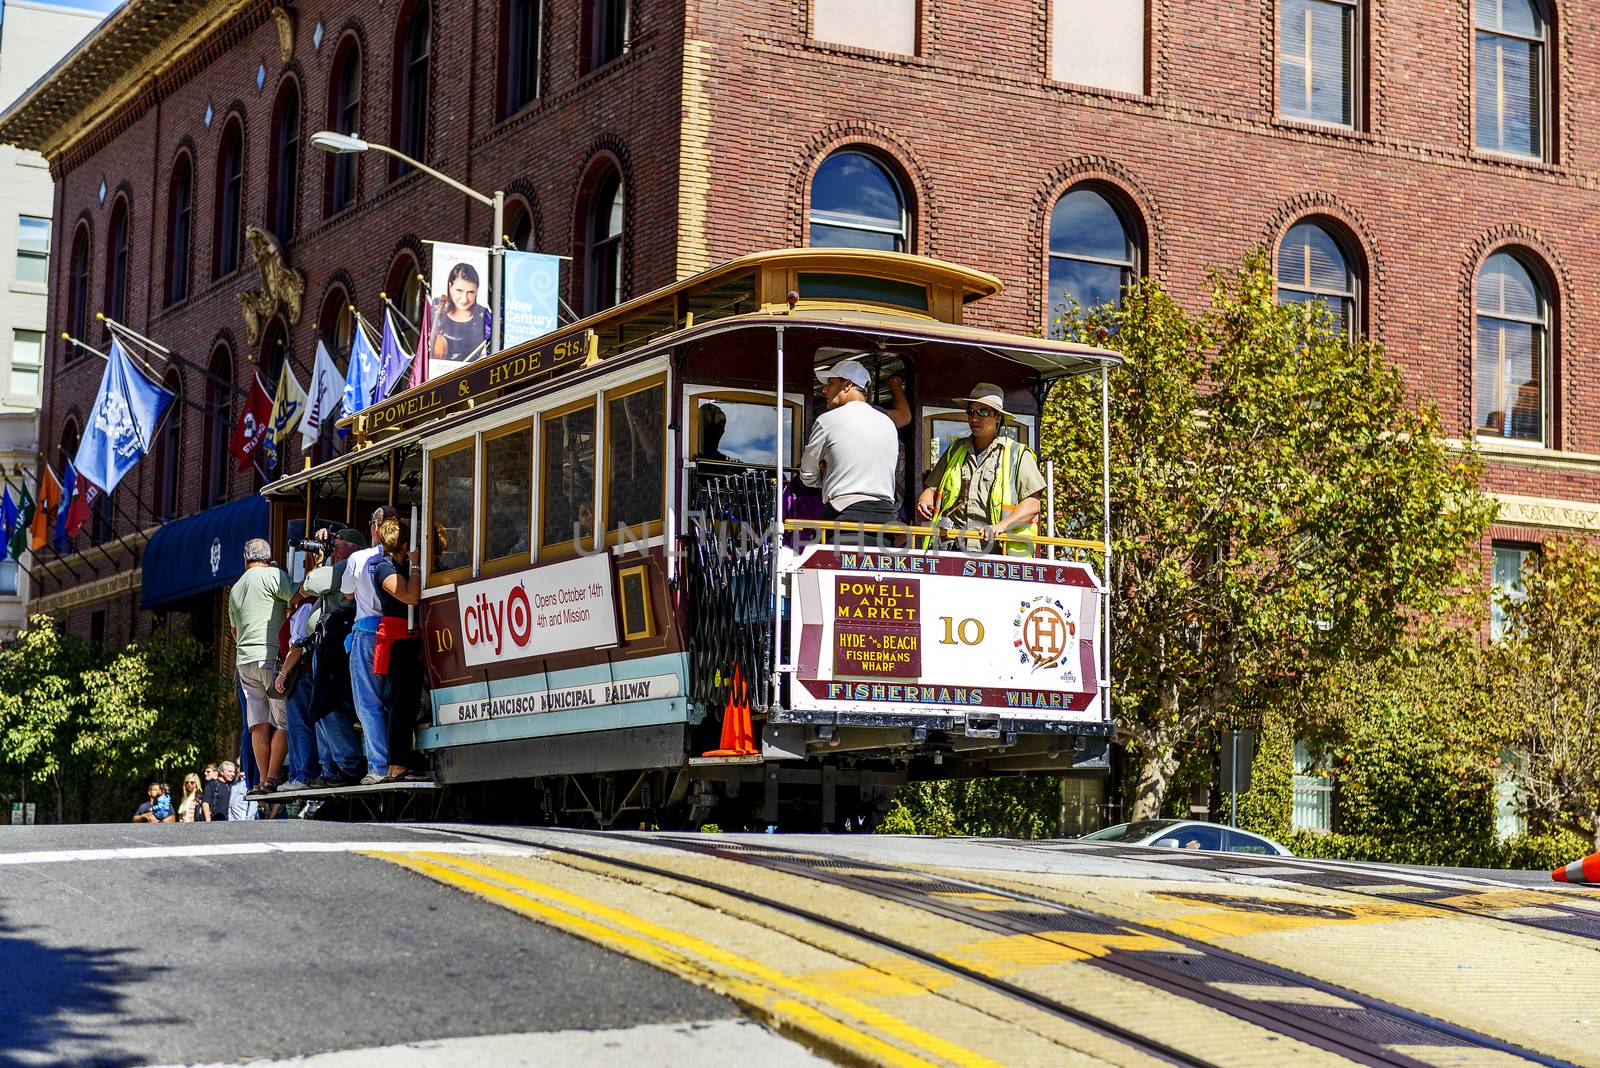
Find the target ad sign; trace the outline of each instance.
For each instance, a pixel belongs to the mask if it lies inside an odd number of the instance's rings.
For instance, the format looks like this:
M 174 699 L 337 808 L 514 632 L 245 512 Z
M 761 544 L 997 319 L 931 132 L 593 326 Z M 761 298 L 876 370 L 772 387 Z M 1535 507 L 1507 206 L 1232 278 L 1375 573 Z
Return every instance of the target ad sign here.
M 618 643 L 613 584 L 609 555 L 596 555 L 528 569 L 511 575 L 460 584 L 456 587 L 463 658 L 472 667 L 563 652 L 612 646 Z

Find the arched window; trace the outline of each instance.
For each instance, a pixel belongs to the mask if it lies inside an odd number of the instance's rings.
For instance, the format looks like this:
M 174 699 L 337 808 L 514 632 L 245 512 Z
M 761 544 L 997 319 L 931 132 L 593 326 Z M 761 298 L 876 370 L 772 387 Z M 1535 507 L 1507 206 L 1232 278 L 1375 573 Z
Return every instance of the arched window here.
M 1475 42 L 1474 56 L 1475 142 L 1480 149 L 1541 158 L 1545 152 L 1549 77 L 1547 53 L 1548 26 L 1537 0 L 1474 0 Z
M 231 435 L 234 394 L 233 387 L 233 357 L 226 345 L 218 345 L 209 360 L 206 388 L 205 450 L 203 484 L 203 503 L 207 508 L 227 500 L 229 468 L 235 461 L 227 449 Z
M 330 128 L 339 133 L 358 134 L 360 121 L 361 63 L 360 47 L 354 36 L 347 36 L 341 43 L 335 59 L 330 84 L 328 118 Z M 352 204 L 356 196 L 358 154 L 354 153 L 328 154 L 325 163 L 324 213 L 331 216 Z
M 1052 319 L 1075 301 L 1079 306 L 1087 308 L 1103 304 L 1120 304 L 1122 293 L 1137 272 L 1137 243 L 1133 226 L 1115 193 L 1095 184 L 1082 184 L 1069 190 L 1057 200 L 1051 214 L 1049 240 L 1049 271 L 1047 309 Z
M 328 292 L 323 301 L 318 317 L 318 334 L 342 374 L 348 371 L 348 361 L 354 334 L 354 320 L 347 310 L 353 300 L 343 286 L 335 285 Z M 341 440 L 335 427 L 336 419 L 326 419 L 323 424 L 315 449 L 314 462 L 319 463 L 332 458 L 340 452 Z
M 1490 255 L 1479 270 L 1474 287 L 1476 424 L 1478 434 L 1542 444 L 1545 440 L 1548 363 L 1549 299 L 1528 260 L 1518 253 L 1503 251 Z
M 280 87 L 274 106 L 272 126 L 271 170 L 267 192 L 267 217 L 275 235 L 284 243 L 294 236 L 297 219 L 298 179 L 300 136 L 300 95 L 298 83 L 292 78 L 286 78 Z
M 289 362 L 288 327 L 281 314 L 270 319 L 263 329 L 257 357 L 257 365 L 262 382 L 268 395 L 275 398 L 282 370 Z M 276 453 L 266 453 L 263 446 L 262 466 L 281 473 L 293 471 L 290 448 L 301 440 L 297 432 L 291 434 L 278 448 Z
M 1358 301 L 1360 280 L 1356 265 L 1358 261 L 1351 253 L 1346 240 L 1331 227 L 1314 220 L 1303 220 L 1290 228 L 1279 245 L 1277 256 L 1278 297 L 1280 301 L 1302 303 L 1323 301 L 1337 322 L 1339 329 L 1353 339 L 1359 331 L 1360 319 Z
M 585 73 L 596 69 L 622 56 L 629 46 L 630 0 L 585 0 L 584 15 L 587 46 L 584 69 Z
M 418 328 L 427 293 L 420 280 L 420 272 L 417 260 L 411 252 L 407 251 L 399 254 L 388 272 L 384 291 L 390 300 L 409 323 L 411 328 Z M 414 333 L 401 341 L 408 348 L 413 348 Z M 398 323 L 401 330 L 407 329 L 406 324 Z
M 511 115 L 537 98 L 539 90 L 539 68 L 542 26 L 542 0 L 502 0 L 501 24 L 504 29 L 501 38 L 500 107 L 502 118 Z
M 182 479 L 182 413 L 184 406 L 180 400 L 169 405 L 156 434 L 154 466 L 156 482 L 153 504 L 154 517 L 159 520 L 169 520 L 181 514 L 180 498 Z M 180 398 L 183 393 L 182 381 L 176 371 L 171 371 L 163 379 L 163 387 Z
M 169 185 L 165 279 L 166 304 L 170 306 L 188 297 L 193 225 L 193 170 L 191 158 L 187 152 L 182 152 L 174 165 Z
M 420 161 L 426 160 L 426 139 L 429 97 L 430 51 L 430 24 L 428 0 L 416 0 L 403 13 L 398 22 L 395 70 L 395 98 L 399 105 L 394 111 L 392 136 L 394 145 L 402 153 Z M 391 158 L 390 178 L 402 177 L 413 169 L 409 163 Z
M 242 222 L 243 141 L 241 124 L 234 118 L 224 127 L 218 161 L 213 238 L 213 278 L 220 278 L 230 274 L 238 267 L 243 239 Z
M 615 305 L 621 296 L 622 252 L 624 213 L 624 191 L 621 176 L 615 169 L 608 168 L 594 185 L 588 203 L 584 230 L 585 240 L 584 315 L 590 315 Z
M 809 223 L 809 244 L 813 246 L 866 248 L 890 251 L 907 251 L 909 244 L 909 219 L 901 184 L 886 166 L 873 156 L 859 150 L 841 150 L 830 155 L 822 163 L 812 181 Z
M 126 311 L 129 256 L 129 213 L 127 198 L 119 195 L 115 200 L 112 211 L 107 252 L 107 268 L 104 303 L 107 316 L 120 322 L 125 320 Z
M 512 247 L 522 251 L 536 251 L 536 237 L 532 212 L 528 204 L 519 198 L 514 198 L 507 201 L 505 231 L 503 236 L 509 240 Z
M 67 322 L 65 327 L 74 339 L 87 340 L 89 292 L 90 235 L 87 223 L 79 225 L 75 233 L 69 265 Z M 66 360 L 76 359 L 79 350 L 76 344 L 67 343 Z

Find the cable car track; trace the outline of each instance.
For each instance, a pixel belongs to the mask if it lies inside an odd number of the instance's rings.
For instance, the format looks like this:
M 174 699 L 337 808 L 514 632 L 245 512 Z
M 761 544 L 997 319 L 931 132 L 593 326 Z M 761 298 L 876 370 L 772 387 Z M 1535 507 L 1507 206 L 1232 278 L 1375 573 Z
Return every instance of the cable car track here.
M 607 837 L 727 860 L 888 900 L 998 935 L 1043 937 L 1068 932 L 1145 935 L 1179 950 L 1113 950 L 1082 962 L 1143 985 L 1158 989 L 1363 1065 L 1425 1068 L 1427 1063 L 1388 1046 L 1488 1049 L 1552 1068 L 1569 1068 L 1572 1063 L 1339 986 L 1172 933 L 995 885 L 872 862 L 747 843 L 677 840 L 611 832 Z M 762 898 L 765 907 L 922 962 L 1171 1064 L 1201 1066 L 1212 1062 L 1150 1038 L 1117 1023 L 902 940 L 799 905 Z M 725 885 L 668 868 L 573 846 L 539 842 L 535 848 L 724 894 L 731 893 Z M 1256 987 L 1311 990 L 1351 1006 L 1303 1004 L 1247 998 L 1210 984 L 1246 983 Z M 526 845 L 526 840 L 483 832 L 451 829 L 448 833 Z M 1015 909 L 995 909 L 995 899 L 1014 903 Z M 968 904 L 976 894 L 986 902 L 982 910 Z

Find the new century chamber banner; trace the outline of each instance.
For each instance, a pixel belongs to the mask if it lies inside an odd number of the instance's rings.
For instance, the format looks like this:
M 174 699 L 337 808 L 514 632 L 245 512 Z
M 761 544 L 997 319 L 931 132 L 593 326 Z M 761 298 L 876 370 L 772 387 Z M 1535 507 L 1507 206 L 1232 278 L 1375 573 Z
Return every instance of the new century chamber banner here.
M 431 323 L 428 378 L 438 377 L 486 354 L 490 335 L 492 296 L 489 290 L 488 248 L 435 241 L 430 279 Z
M 509 250 L 504 253 L 503 276 L 503 348 L 546 335 L 556 329 L 560 258 L 548 255 Z

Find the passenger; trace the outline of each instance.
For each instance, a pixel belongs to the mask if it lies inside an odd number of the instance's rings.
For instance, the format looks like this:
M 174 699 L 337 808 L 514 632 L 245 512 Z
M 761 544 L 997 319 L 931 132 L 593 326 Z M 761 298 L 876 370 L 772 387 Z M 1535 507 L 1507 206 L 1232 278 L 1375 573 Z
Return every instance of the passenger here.
M 387 780 L 417 781 L 427 777 L 418 772 L 423 758 L 414 750 L 414 734 L 421 697 L 422 650 L 410 624 L 408 608 L 420 602 L 420 571 L 410 559 L 408 532 L 403 524 L 393 519 L 384 521 L 378 530 L 383 553 L 374 573 L 382 612 L 372 670 L 385 678 L 388 698 L 387 713 L 389 727 Z
M 723 408 L 714 402 L 708 401 L 700 404 L 697 409 L 700 432 L 699 446 L 695 458 L 702 461 L 721 462 L 728 462 L 733 459 L 721 452 L 720 445 L 726 431 L 727 415 Z
M 309 787 L 339 787 L 357 784 L 364 773 L 363 755 L 357 734 L 348 655 L 345 644 L 354 620 L 355 602 L 340 592 L 349 557 L 362 545 L 362 535 L 353 528 L 343 528 L 333 535 L 332 561 L 309 571 L 302 589 L 316 598 L 312 619 L 312 688 L 308 716 L 314 723 L 322 773 L 320 779 L 306 782 Z
M 279 670 L 274 680 L 274 692 L 286 701 L 288 780 L 279 786 L 278 790 L 289 791 L 306 789 L 310 781 L 321 780 L 321 765 L 314 724 L 309 715 L 313 686 L 307 677 L 310 664 L 306 659 L 312 639 L 308 621 L 314 611 L 314 597 L 302 587 L 290 605 L 287 640 Z M 320 554 L 314 554 L 316 564 L 320 567 Z
M 948 518 L 955 529 L 983 529 L 985 536 L 984 552 L 994 552 L 994 543 L 1004 532 L 1034 536 L 1045 483 L 1033 450 L 998 431 L 1007 416 L 1000 387 L 980 382 L 969 397 L 960 399 L 965 403 L 970 434 L 955 440 L 925 478 L 925 487 L 917 502 L 917 515 L 929 523 Z M 1009 555 L 1033 556 L 1033 547 L 1027 542 L 1006 542 L 1004 552 Z
M 351 683 L 356 713 L 361 725 L 368 772 L 360 781 L 363 786 L 384 782 L 388 767 L 387 679 L 372 671 L 379 627 L 383 614 L 375 578 L 376 569 L 382 557 L 379 528 L 382 521 L 397 519 L 399 514 L 391 507 L 385 506 L 373 511 L 369 525 L 370 547 L 355 552 L 348 559 L 340 587 L 341 593 L 355 599 L 355 618 L 347 646 Z
M 871 379 L 865 367 L 857 360 L 849 359 L 817 373 L 829 408 L 816 421 L 800 461 L 800 478 L 807 487 L 820 485 L 828 517 L 842 522 L 891 524 L 898 520 L 894 484 L 898 439 L 894 420 L 867 403 L 866 390 Z
M 245 696 L 246 717 L 256 763 L 264 778 L 252 793 L 270 793 L 282 782 L 283 764 L 287 748 L 285 703 L 271 692 L 278 656 L 275 638 L 284 620 L 287 604 L 296 591 L 293 583 L 283 571 L 271 564 L 271 549 L 267 540 L 256 538 L 246 542 L 243 552 L 244 572 L 234 584 L 228 598 L 229 625 L 235 641 L 237 678 Z

